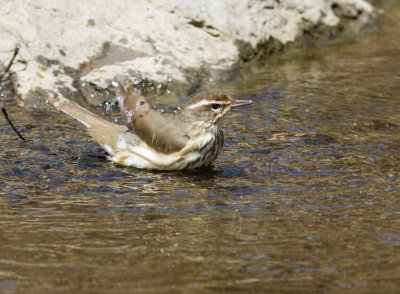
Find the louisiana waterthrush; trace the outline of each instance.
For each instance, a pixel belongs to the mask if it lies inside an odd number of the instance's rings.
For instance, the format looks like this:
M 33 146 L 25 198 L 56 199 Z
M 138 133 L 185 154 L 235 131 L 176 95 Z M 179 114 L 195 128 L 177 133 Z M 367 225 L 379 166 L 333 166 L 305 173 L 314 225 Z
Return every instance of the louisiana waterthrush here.
M 135 90 L 132 85 L 127 88 L 120 82 L 116 97 L 123 117 L 125 121 L 125 126 L 112 123 L 103 119 L 74 102 L 67 99 L 62 98 L 52 103 L 59 109 L 78 120 L 86 126 L 90 135 L 101 145 L 110 156 L 111 160 L 120 164 L 140 168 L 162 170 L 171 170 L 194 169 L 209 166 L 217 157 L 222 147 L 224 138 L 222 129 L 221 120 L 227 112 L 233 108 L 251 104 L 252 100 L 235 100 L 225 92 L 219 91 L 199 93 L 190 100 L 179 110 L 172 114 L 166 114 L 153 110 L 148 100 Z

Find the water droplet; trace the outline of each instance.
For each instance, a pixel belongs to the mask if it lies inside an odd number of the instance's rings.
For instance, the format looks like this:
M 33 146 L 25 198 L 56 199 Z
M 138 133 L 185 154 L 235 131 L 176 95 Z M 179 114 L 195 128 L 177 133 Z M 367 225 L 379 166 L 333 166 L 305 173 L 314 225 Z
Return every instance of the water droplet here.
M 136 85 L 140 83 L 141 81 L 142 80 L 138 77 L 136 77 L 133 79 L 133 83 Z
M 116 99 L 110 102 L 106 102 L 106 112 L 108 112 L 112 109 L 110 108 L 116 104 Z
M 132 110 L 127 112 L 126 113 L 127 119 L 127 123 L 133 122 L 132 121 L 132 119 L 131 119 L 134 114 L 134 111 Z
M 120 95 L 117 95 L 115 99 L 116 99 L 120 104 L 122 100 L 123 102 L 124 98 L 123 96 L 119 94 Z

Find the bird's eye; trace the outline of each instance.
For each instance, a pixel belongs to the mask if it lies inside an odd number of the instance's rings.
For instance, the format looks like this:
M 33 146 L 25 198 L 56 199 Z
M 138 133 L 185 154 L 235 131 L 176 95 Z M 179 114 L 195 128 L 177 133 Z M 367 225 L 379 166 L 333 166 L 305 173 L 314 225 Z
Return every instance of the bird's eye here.
M 220 108 L 220 104 L 214 103 L 212 103 L 211 106 L 213 110 L 216 110 Z

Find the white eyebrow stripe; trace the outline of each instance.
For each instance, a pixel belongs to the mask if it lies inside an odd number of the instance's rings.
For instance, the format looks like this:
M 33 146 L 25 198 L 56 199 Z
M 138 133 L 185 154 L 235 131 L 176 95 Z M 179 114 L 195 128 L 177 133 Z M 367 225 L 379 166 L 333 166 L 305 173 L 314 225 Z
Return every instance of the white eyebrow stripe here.
M 194 104 L 187 107 L 187 108 L 191 109 L 206 105 L 211 104 L 209 103 L 213 103 L 211 101 L 203 99 L 203 100 L 200 101 Z

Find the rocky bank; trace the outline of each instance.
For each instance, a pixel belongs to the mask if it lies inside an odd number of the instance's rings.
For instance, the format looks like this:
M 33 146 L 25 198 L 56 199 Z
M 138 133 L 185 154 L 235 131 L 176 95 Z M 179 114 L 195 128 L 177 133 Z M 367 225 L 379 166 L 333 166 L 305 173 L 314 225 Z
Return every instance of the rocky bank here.
M 344 32 L 356 32 L 375 19 L 376 11 L 368 2 L 361 0 L 206 0 L 189 1 L 137 0 L 100 1 L 90 0 L 71 1 L 67 0 L 22 0 L 16 1 L 0 0 L 0 63 L 7 63 L 17 43 L 22 47 L 13 68 L 13 85 L 21 105 L 39 107 L 51 97 L 81 95 L 89 102 L 95 104 L 112 96 L 115 80 L 122 76 L 130 76 L 135 84 L 144 84 L 160 88 L 165 83 L 186 91 L 196 86 L 203 77 L 219 79 L 245 62 L 257 60 L 290 44 L 296 44 L 307 38 L 330 38 Z

